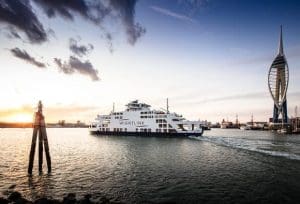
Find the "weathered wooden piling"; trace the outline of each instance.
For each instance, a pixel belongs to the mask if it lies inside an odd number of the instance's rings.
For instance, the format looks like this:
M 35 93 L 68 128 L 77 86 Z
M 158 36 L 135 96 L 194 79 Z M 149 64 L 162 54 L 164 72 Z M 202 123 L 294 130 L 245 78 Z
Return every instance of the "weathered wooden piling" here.
M 46 157 L 47 165 L 49 174 L 51 171 L 51 160 L 47 136 L 45 122 L 44 117 L 42 113 L 42 105 L 41 101 L 39 101 L 38 106 L 38 110 L 35 114 L 35 117 L 33 127 L 33 131 L 31 148 L 29 156 L 28 174 L 32 174 L 34 159 L 36 145 L 37 135 L 39 135 L 38 140 L 39 138 L 39 143 L 38 147 L 39 151 L 39 172 L 42 172 L 43 156 L 43 148 L 44 146 Z

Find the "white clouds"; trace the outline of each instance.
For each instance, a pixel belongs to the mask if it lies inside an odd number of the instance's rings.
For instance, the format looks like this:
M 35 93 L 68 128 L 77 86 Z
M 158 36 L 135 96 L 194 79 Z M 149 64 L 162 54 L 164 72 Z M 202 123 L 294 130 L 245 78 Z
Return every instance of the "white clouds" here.
M 183 14 L 181 14 L 171 11 L 167 9 L 162 8 L 157 6 L 150 6 L 150 8 L 157 12 L 162 14 L 179 20 L 186 21 L 194 23 L 196 22 L 195 20 Z

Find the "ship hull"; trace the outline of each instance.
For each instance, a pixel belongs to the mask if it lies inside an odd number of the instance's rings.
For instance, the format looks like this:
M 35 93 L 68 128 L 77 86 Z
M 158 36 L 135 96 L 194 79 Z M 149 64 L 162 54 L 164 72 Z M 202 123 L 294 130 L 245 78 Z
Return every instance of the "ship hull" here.
M 180 138 L 192 136 L 202 136 L 202 132 L 192 133 L 172 133 L 154 132 L 117 132 L 103 131 L 89 130 L 90 134 L 95 135 L 115 136 L 132 136 L 149 137 L 180 137 Z

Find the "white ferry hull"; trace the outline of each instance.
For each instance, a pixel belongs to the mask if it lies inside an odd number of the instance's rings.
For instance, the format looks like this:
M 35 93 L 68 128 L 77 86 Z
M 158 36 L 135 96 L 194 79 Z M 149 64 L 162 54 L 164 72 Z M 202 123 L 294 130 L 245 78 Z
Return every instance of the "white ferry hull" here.
M 203 132 L 189 132 L 173 133 L 155 132 L 111 132 L 94 130 L 90 130 L 90 134 L 94 135 L 98 135 L 115 136 L 132 136 L 151 137 L 178 137 L 183 138 L 181 137 L 198 136 L 202 136 Z

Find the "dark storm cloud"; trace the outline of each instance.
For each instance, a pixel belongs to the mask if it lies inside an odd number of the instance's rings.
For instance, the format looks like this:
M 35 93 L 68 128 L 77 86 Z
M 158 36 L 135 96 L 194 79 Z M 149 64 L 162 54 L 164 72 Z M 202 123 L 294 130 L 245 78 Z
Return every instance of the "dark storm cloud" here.
M 67 19 L 72 20 L 74 19 L 74 13 L 77 13 L 86 18 L 91 20 L 95 20 L 94 19 L 90 12 L 91 8 L 90 5 L 87 4 L 85 0 L 74 0 L 70 1 L 70 0 L 65 1 L 61 0 L 34 0 L 36 3 L 42 7 L 49 18 L 54 17 L 58 14 Z
M 94 48 L 94 46 L 90 44 L 86 45 L 78 45 L 78 44 L 77 40 L 76 40 L 72 38 L 70 38 L 69 43 L 69 49 L 75 54 L 80 57 L 84 56 L 90 53 Z
M 38 61 L 33 57 L 28 54 L 25 50 L 22 50 L 16 47 L 17 48 L 14 48 L 10 50 L 12 54 L 16 57 L 21 59 L 36 66 L 40 68 L 44 68 L 47 66 L 43 63 Z
M 33 11 L 31 6 L 29 0 L 24 0 L 20 1 L 14 0 L 0 0 L 0 23 L 4 23 L 14 27 L 19 30 L 25 33 L 31 43 L 41 43 L 47 40 L 47 34 L 43 26 Z M 16 32 L 12 33 L 15 37 L 20 35 Z
M 137 0 L 106 0 L 108 1 L 100 0 L 91 1 L 85 0 L 74 0 L 70 1 L 56 0 L 32 0 L 45 11 L 46 15 L 50 18 L 59 15 L 69 20 L 74 20 L 74 15 L 79 15 L 98 26 L 102 29 L 105 30 L 102 22 L 108 17 L 111 19 L 116 19 L 120 20 L 124 28 L 129 43 L 134 45 L 138 39 L 145 33 L 145 29 L 140 24 L 135 22 L 134 18 L 135 14 L 135 7 Z M 29 0 L 0 0 L 0 22 L 13 26 L 17 29 L 16 32 L 11 32 L 10 38 L 11 37 L 19 38 L 20 36 L 18 32 L 21 31 L 25 33 L 31 43 L 40 43 L 45 42 L 48 38 L 48 34 L 32 8 Z
M 116 18 L 120 20 L 125 30 L 129 43 L 133 45 L 136 43 L 137 39 L 141 37 L 146 31 L 140 24 L 134 21 L 136 0 L 110 0 L 106 1 L 100 0 L 95 1 L 79 0 L 68 1 L 56 0 L 34 0 L 37 4 L 37 5 L 41 6 L 49 18 L 56 17 L 54 16 L 59 15 L 67 19 L 72 20 L 74 19 L 74 15 L 78 14 L 89 21 L 94 23 L 104 29 L 101 24 L 105 19 L 107 17 L 111 17 Z
M 77 58 L 71 55 L 68 62 L 62 62 L 62 60 L 57 58 L 54 58 L 54 61 L 57 66 L 58 66 L 59 70 L 66 74 L 72 74 L 77 73 L 89 76 L 93 81 L 98 81 L 99 79 L 98 72 L 88 60 L 84 62 Z
M 146 31 L 139 23 L 135 23 L 134 21 L 136 0 L 110 0 L 110 4 L 112 9 L 116 11 L 117 11 L 125 29 L 128 38 L 128 42 L 133 45 L 136 43 L 137 39 L 141 37 Z

